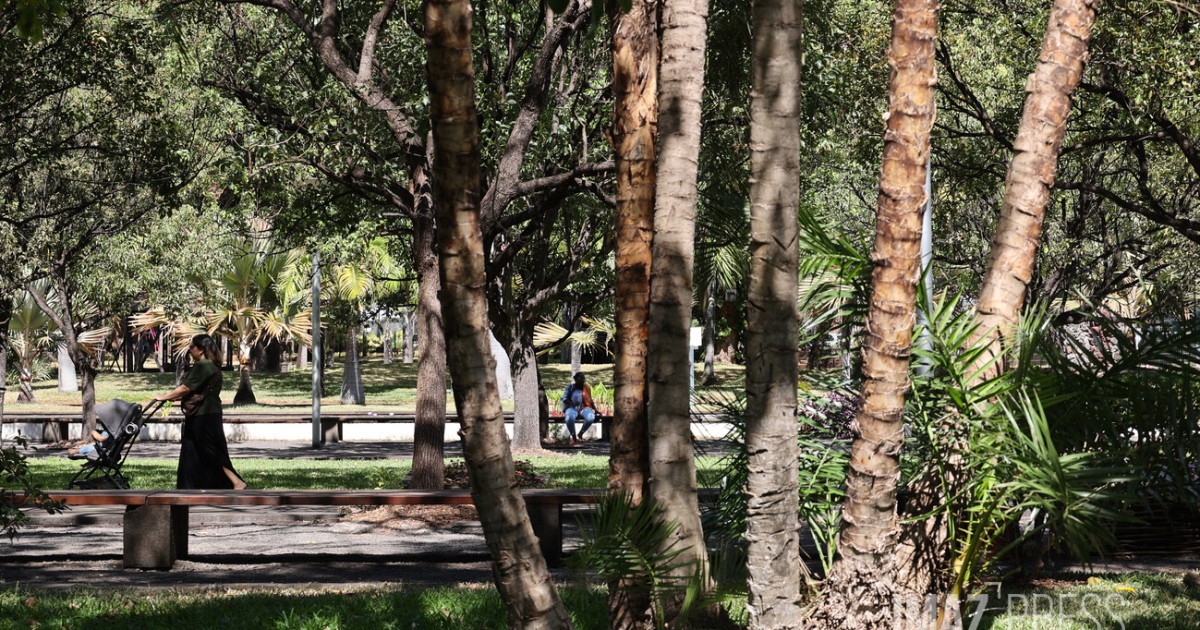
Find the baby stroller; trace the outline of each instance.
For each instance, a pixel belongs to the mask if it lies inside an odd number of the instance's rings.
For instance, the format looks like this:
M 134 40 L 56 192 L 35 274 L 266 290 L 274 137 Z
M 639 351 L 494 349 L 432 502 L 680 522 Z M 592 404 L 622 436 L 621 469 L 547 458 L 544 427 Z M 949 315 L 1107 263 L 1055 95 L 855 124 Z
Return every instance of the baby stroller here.
M 129 489 L 129 482 L 120 470 L 147 419 L 164 405 L 162 401 L 154 401 L 147 407 L 117 399 L 95 407 L 99 427 L 107 436 L 105 440 L 96 444 L 93 453 L 74 457 L 86 460 L 81 469 L 68 484 L 68 489 Z

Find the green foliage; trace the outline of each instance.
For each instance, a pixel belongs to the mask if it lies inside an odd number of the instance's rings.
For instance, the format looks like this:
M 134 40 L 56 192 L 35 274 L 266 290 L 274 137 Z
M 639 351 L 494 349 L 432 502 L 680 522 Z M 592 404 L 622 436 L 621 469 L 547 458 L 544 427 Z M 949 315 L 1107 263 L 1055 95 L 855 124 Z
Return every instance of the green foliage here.
M 63 505 L 47 496 L 33 480 L 27 460 L 19 450 L 25 447 L 26 441 L 18 436 L 11 447 L 0 449 L 0 535 L 7 535 L 10 540 L 16 536 L 19 529 L 29 521 L 26 511 L 30 509 L 43 510 L 50 514 L 56 514 L 64 509 Z

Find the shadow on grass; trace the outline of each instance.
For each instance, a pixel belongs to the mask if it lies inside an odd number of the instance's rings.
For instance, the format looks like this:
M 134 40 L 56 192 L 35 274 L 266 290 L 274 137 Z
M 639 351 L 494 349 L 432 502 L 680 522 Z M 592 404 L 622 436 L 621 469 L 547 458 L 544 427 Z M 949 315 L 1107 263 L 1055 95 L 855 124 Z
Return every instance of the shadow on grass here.
M 1052 585 L 1029 587 L 1006 587 L 1002 597 L 989 593 L 991 600 L 978 628 L 985 630 L 1032 630 L 1036 628 L 1123 628 L 1127 630 L 1193 630 L 1200 627 L 1200 592 L 1183 587 L 1180 576 L 1168 574 L 1091 575 L 1091 582 L 1084 576 L 1073 582 L 1057 582 Z M 966 625 L 972 624 L 975 605 L 969 604 L 965 607 Z
M 359 592 L 306 594 L 255 592 L 240 594 L 225 592 L 189 593 L 41 593 L 14 591 L 0 592 L 0 619 L 10 620 L 15 628 L 46 627 L 80 629 L 136 628 L 141 629 L 213 628 L 340 629 L 363 628 L 427 629 L 506 628 L 506 614 L 499 595 L 490 584 L 385 592 Z M 600 630 L 607 627 L 606 603 L 603 589 L 572 587 L 560 589 L 576 628 Z

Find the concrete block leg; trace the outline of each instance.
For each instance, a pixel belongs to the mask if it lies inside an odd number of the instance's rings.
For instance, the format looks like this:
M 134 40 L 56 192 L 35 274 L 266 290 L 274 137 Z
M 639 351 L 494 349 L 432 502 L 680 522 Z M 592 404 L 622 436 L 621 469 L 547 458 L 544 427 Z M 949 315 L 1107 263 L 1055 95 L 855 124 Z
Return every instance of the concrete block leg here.
M 164 505 L 144 505 L 140 506 L 128 506 L 124 518 L 124 568 L 154 569 L 165 570 L 172 568 L 176 558 L 175 540 L 172 524 L 172 506 Z
M 534 533 L 539 538 L 539 545 L 549 567 L 554 568 L 561 567 L 563 563 L 561 518 L 562 514 L 562 505 L 552 503 L 535 503 L 527 502 L 527 509 Z
M 323 439 L 323 443 L 330 444 L 339 443 L 342 438 L 342 423 L 334 420 L 321 419 L 321 428 Z
M 189 523 L 189 507 L 185 505 L 172 505 L 171 508 L 171 523 L 172 535 L 176 558 L 181 559 L 186 559 L 189 555 L 188 537 Z

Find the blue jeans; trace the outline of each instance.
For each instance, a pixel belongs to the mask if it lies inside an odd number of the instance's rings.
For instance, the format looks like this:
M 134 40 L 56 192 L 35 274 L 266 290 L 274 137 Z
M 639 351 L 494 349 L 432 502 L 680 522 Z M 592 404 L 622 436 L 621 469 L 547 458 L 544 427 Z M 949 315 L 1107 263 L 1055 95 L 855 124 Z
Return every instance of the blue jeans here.
M 582 427 L 578 434 L 580 438 L 584 435 L 595 421 L 595 410 L 586 407 L 578 409 L 572 407 L 565 410 L 564 417 L 568 432 L 573 440 L 576 438 L 575 423 L 577 417 L 582 417 L 584 422 Z

